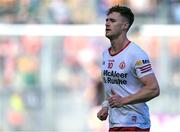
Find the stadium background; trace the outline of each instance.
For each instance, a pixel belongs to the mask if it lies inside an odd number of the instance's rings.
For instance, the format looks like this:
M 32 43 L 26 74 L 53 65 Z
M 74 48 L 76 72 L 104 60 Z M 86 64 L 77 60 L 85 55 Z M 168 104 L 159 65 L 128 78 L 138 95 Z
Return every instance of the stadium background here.
M 93 24 L 102 25 L 105 23 L 105 12 L 110 6 L 118 3 L 131 7 L 135 14 L 135 22 L 128 36 L 132 40 L 140 45 L 143 49 L 147 51 L 151 58 L 153 67 L 161 87 L 161 95 L 157 98 L 149 102 L 152 124 L 152 132 L 168 132 L 173 130 L 180 131 L 180 71 L 180 39 L 178 35 L 180 19 L 180 0 L 77 0 L 0 0 L 0 94 L 0 131 L 4 132 L 9 131 L 56 131 L 63 132 L 72 131 L 83 132 L 87 131 L 92 132 L 99 132 L 107 130 L 108 126 L 107 121 L 101 122 L 96 118 L 96 114 L 100 107 L 103 97 L 103 90 L 100 75 L 101 54 L 104 48 L 109 46 L 109 41 L 102 35 L 94 36 L 92 31 L 90 36 L 86 36 L 87 30 L 82 36 L 64 35 L 38 35 L 18 34 L 19 29 L 18 25 L 26 26 L 36 24 L 40 26 L 44 25 L 45 34 L 49 32 L 45 25 L 61 25 L 68 24 L 72 26 L 81 25 L 86 25 L 86 29 Z M 36 33 L 39 28 L 28 29 L 32 33 Z M 8 30 L 9 35 L 4 33 L 11 25 L 16 27 Z M 155 25 L 155 29 L 150 27 Z

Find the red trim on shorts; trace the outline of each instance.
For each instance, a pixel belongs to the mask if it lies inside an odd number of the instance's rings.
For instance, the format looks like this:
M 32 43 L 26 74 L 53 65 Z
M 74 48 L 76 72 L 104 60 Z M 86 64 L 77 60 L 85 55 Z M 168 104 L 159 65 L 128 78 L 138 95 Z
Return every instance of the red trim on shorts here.
M 119 132 L 149 132 L 150 130 L 150 128 L 142 129 L 143 128 L 133 127 L 112 127 L 114 128 L 110 128 L 109 131 L 110 132 L 118 131 Z

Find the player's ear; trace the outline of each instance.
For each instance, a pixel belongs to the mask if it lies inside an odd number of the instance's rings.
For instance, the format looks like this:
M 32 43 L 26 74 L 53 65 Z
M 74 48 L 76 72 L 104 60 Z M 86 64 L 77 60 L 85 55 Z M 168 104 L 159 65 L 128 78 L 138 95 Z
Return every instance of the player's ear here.
M 124 24 L 124 29 L 127 30 L 128 30 L 129 24 L 130 23 L 126 22 Z

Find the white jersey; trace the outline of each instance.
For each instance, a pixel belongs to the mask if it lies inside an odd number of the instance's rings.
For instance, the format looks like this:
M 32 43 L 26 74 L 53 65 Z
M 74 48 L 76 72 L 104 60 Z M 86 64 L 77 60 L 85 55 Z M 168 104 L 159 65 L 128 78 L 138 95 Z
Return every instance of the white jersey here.
M 111 90 L 112 89 L 121 96 L 124 97 L 135 93 L 141 89 L 143 85 L 138 79 L 149 74 L 153 73 L 149 59 L 146 53 L 137 45 L 135 43 L 129 42 L 129 44 L 122 50 L 118 53 L 114 55 L 109 54 L 110 49 L 106 49 L 103 53 L 102 75 L 105 91 L 106 96 L 110 96 L 112 95 Z M 150 126 L 149 109 L 146 103 L 137 103 L 139 104 L 128 105 L 118 108 L 109 108 L 109 126 L 110 128 L 115 127 L 122 127 L 135 126 L 141 128 L 149 128 Z

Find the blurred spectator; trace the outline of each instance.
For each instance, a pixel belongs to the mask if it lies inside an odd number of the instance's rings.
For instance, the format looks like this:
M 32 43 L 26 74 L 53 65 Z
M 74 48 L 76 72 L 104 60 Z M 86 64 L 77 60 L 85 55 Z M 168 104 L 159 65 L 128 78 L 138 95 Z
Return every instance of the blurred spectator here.
M 3 88 L 10 88 L 12 87 L 12 83 L 14 83 L 15 76 L 15 72 L 14 72 L 16 69 L 16 59 L 18 51 L 18 46 L 16 40 L 12 38 L 8 38 L 4 37 L 4 38 L 0 40 L 0 56 L 2 61 L 1 62 L 2 71 L 1 72 L 3 76 L 2 81 L 3 79 Z
M 1 18 L 0 19 L 0 23 L 4 22 L 5 23 L 12 23 L 14 20 L 15 19 L 14 16 L 17 12 L 18 6 L 16 0 L 0 0 L 0 14 Z
M 174 19 L 174 23 L 180 24 L 180 2 L 176 3 L 172 3 L 171 7 L 172 11 L 172 15 Z
M 53 21 L 51 22 L 58 24 L 66 24 L 70 23 L 71 17 L 70 11 L 68 5 L 65 1 L 66 0 L 52 0 L 52 1 L 49 6 L 49 11 L 50 19 L 51 17 Z
M 154 1 L 148 0 L 140 0 L 136 1 L 132 0 L 128 0 L 128 5 L 131 6 L 135 13 L 135 14 L 150 15 L 154 15 L 156 13 L 157 5 L 157 0 L 152 0 Z
M 11 127 L 12 130 L 18 131 L 22 130 L 24 123 L 25 119 L 24 114 L 25 110 L 24 112 L 24 106 L 22 98 L 20 93 L 17 92 L 16 94 L 16 92 L 11 96 L 10 101 L 10 105 L 8 109 L 6 115 L 7 113 L 7 118 L 8 122 Z
M 71 13 L 71 19 L 73 24 L 84 24 L 95 23 L 96 19 L 95 21 L 95 12 L 96 14 L 94 4 L 95 1 L 91 0 L 68 0 L 67 3 L 69 6 Z
M 95 104 L 96 106 L 100 106 L 102 103 L 105 97 L 104 96 L 104 89 L 103 84 L 101 79 L 97 80 L 97 82 L 95 84 L 95 91 L 96 89 L 95 96 Z
M 27 53 L 25 54 L 35 55 L 39 55 L 39 54 L 41 50 L 42 45 L 42 41 L 41 37 L 35 36 L 22 36 L 20 39 L 20 43 L 23 49 L 22 48 L 22 52 Z
M 162 9 L 167 8 L 165 12 L 169 12 L 170 6 L 167 5 L 171 3 L 175 3 L 177 4 L 172 4 L 172 10 L 171 8 L 172 15 L 178 23 L 178 10 L 179 6 L 177 1 L 173 1 L 173 0 L 166 2 L 159 0 L 152 0 L 154 1 L 147 0 L 139 0 L 136 2 L 132 0 L 96 0 L 98 1 L 93 0 L 89 1 L 85 0 L 45 0 L 41 1 L 37 0 L 18 0 L 20 1 L 11 0 L 5 1 L 7 0 L 3 0 L 1 1 L 0 10 L 0 17 L 1 15 L 0 22 L 3 23 L 13 23 L 20 24 L 25 23 L 23 24 L 34 23 L 39 23 L 62 24 L 76 24 L 99 23 L 104 23 L 104 18 L 106 14 L 106 9 L 112 5 L 118 4 L 125 5 L 129 5 L 134 11 L 136 15 L 137 13 L 137 17 L 141 17 L 141 19 L 145 21 L 146 20 L 148 21 L 149 19 L 156 18 L 156 22 L 162 22 L 168 19 L 165 13 L 163 16 L 159 13 L 164 13 Z M 159 16 L 163 17 L 163 21 L 158 20 Z M 158 6 L 162 3 L 166 3 L 161 6 Z M 172 21 L 171 18 L 170 21 Z
M 111 1 L 109 0 L 97 0 L 96 3 L 97 8 L 96 6 L 98 17 L 102 17 L 102 18 L 106 16 L 106 11 L 110 5 L 111 3 Z
M 41 9 L 40 2 L 39 0 L 20 0 L 18 3 L 18 11 L 17 16 L 15 22 L 15 23 L 20 24 L 33 23 L 37 23 L 39 22 L 38 17 L 40 7 Z

